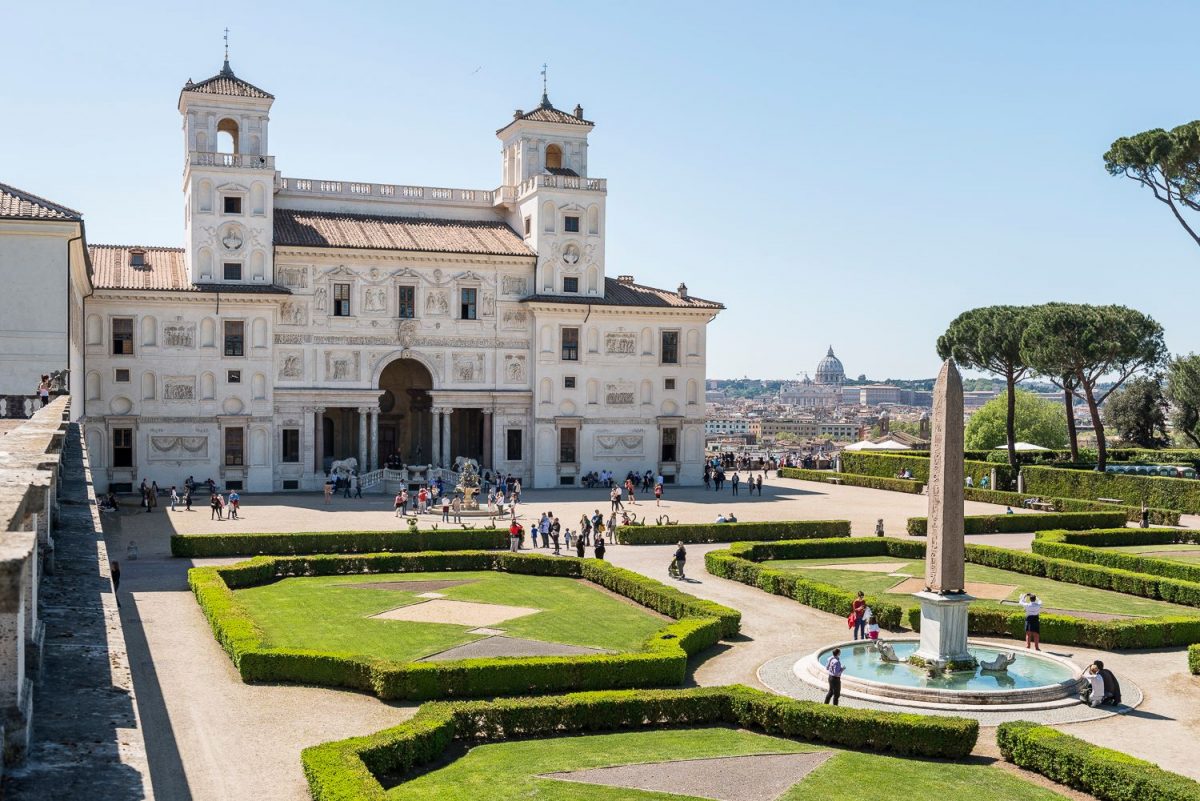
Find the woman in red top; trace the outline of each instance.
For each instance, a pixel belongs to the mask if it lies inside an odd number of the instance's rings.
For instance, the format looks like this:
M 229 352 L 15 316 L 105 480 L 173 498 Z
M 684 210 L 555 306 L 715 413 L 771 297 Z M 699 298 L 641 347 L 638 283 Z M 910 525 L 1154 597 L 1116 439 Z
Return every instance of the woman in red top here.
M 866 638 L 866 625 L 865 614 L 867 606 L 863 592 L 859 591 L 855 599 L 852 604 L 852 610 L 854 617 L 854 632 L 853 639 L 857 640 Z

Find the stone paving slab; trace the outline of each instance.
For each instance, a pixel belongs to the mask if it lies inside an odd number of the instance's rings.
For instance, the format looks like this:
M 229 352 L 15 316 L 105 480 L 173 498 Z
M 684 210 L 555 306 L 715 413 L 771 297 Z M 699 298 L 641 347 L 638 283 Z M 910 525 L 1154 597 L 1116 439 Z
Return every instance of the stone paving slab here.
M 712 799 L 716 801 L 774 801 L 831 757 L 832 751 L 789 754 L 770 754 L 648 763 L 545 774 L 541 778 Z

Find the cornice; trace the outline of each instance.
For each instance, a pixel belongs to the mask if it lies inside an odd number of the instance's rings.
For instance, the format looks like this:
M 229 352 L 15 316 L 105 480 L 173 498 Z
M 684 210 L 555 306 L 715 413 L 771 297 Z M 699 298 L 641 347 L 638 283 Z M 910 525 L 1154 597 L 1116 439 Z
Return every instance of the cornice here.
M 535 266 L 537 255 L 512 256 L 485 254 L 462 254 L 433 251 L 401 251 L 377 249 L 316 248 L 300 246 L 277 246 L 273 248 L 276 260 L 284 259 L 303 258 L 343 262 L 347 261 L 368 262 L 388 261 L 393 262 L 413 262 L 432 265 L 436 263 L 453 264 L 484 264 L 494 266 Z

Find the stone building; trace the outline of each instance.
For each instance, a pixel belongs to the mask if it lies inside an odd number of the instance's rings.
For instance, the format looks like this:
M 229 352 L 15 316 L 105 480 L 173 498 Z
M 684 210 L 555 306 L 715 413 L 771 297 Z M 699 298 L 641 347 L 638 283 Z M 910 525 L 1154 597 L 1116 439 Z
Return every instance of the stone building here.
M 322 483 L 332 460 L 353 457 L 365 471 L 391 463 L 449 465 L 455 457 L 470 457 L 538 487 L 571 485 L 590 470 L 655 470 L 672 482 L 698 483 L 702 471 L 706 326 L 724 306 L 687 293 L 639 285 L 630 275 L 609 276 L 605 265 L 606 181 L 588 174 L 588 136 L 593 127 L 578 105 L 570 114 L 555 108 L 545 95 L 532 111 L 519 111 L 500 129 L 502 182 L 497 189 L 461 189 L 284 177 L 276 170 L 268 138 L 272 95 L 236 76 L 227 62 L 217 76 L 183 85 L 178 102 L 184 133 L 184 247 L 96 246 L 91 249 L 95 289 L 85 308 L 85 428 L 97 487 L 131 487 L 146 478 L 177 485 L 188 476 L 254 491 L 314 489 Z
M 781 404 L 809 409 L 834 409 L 843 403 L 844 367 L 830 346 L 825 357 L 819 361 L 815 374 L 815 380 L 805 375 L 800 381 L 789 385 L 780 392 L 779 400 Z

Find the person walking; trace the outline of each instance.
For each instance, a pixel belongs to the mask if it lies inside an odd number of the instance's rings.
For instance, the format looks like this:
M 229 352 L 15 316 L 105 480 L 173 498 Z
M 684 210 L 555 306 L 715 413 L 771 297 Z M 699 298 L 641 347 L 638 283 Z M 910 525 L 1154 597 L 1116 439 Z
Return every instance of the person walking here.
M 239 519 L 240 499 L 240 494 L 235 490 L 230 492 L 228 499 L 229 509 L 229 515 L 230 519 Z
M 343 499 L 351 499 L 351 477 L 347 477 L 344 484 L 343 493 Z
M 449 517 L 450 513 L 450 499 L 448 495 L 443 495 L 441 504 L 442 514 L 442 522 L 448 523 L 450 521 Z
M 362 479 L 360 474 L 356 473 L 353 476 L 354 492 L 354 496 L 357 500 L 362 498 Z
M 170 492 L 170 497 L 171 511 L 173 512 L 177 511 L 176 507 L 180 500 L 178 495 L 176 486 L 172 484 Z
M 621 497 L 621 492 L 620 488 L 614 486 L 610 492 L 611 511 L 615 511 L 622 508 Z
M 191 512 L 193 490 L 190 486 L 185 489 L 184 501 L 185 505 L 185 511 Z
M 739 472 L 735 472 L 730 480 L 732 495 L 737 497 L 739 493 L 740 476 Z
M 859 590 L 852 604 L 852 613 L 854 617 L 853 630 L 853 639 L 858 640 L 865 639 L 866 627 L 866 614 L 867 606 L 863 592 Z
M 520 543 L 520 527 L 518 523 L 514 518 L 511 522 L 509 529 L 511 551 L 515 553 L 519 551 Z
M 575 540 L 576 556 L 581 559 L 585 557 L 585 542 L 582 536 L 577 536 Z
M 632 478 L 627 478 L 625 484 L 627 500 L 631 505 L 636 505 L 636 496 L 635 498 L 636 488 Z
M 455 523 L 461 523 L 462 521 L 461 517 L 462 501 L 461 497 L 456 494 L 451 503 L 451 510 L 453 517 Z
M 828 675 L 828 690 L 823 703 L 838 706 L 841 692 L 841 678 L 844 668 L 840 659 L 840 648 L 835 648 L 826 665 L 826 671 Z
M 51 385 L 49 374 L 43 374 L 37 386 L 37 392 L 40 402 L 42 408 L 49 404 L 49 396 Z
M 604 536 L 597 536 L 594 548 L 595 559 L 596 558 L 604 561 L 605 547 Z
M 663 485 L 660 483 L 656 483 L 654 486 L 654 494 L 656 507 L 660 507 L 663 493 Z
M 686 580 L 685 572 L 686 550 L 683 542 L 679 540 L 674 556 L 674 564 L 678 580 Z
M 760 498 L 762 496 L 763 476 L 761 473 L 756 479 L 756 486 L 757 494 Z
M 551 522 L 550 512 L 545 512 L 541 517 L 534 533 L 533 545 L 537 548 L 537 538 L 540 533 L 542 543 L 542 547 L 549 547 L 549 537 Z
M 399 518 L 404 509 L 406 501 L 402 492 L 397 492 L 394 498 L 394 516 Z
M 118 607 L 120 603 L 118 592 L 121 578 L 121 569 L 118 561 L 114 560 L 110 564 L 110 573 L 114 596 Z
M 213 492 L 210 496 L 210 510 L 211 508 L 210 520 L 213 519 L 221 520 L 222 518 L 221 505 L 217 494 Z
M 148 514 L 157 506 L 157 497 L 158 491 L 156 481 L 146 490 L 146 510 Z
M 1040 651 L 1040 613 L 1043 605 L 1033 593 L 1027 593 L 1020 596 L 1019 603 L 1024 608 L 1025 618 L 1026 649 L 1029 649 L 1032 642 L 1034 649 Z
M 1149 509 L 1144 501 L 1141 506 L 1140 515 L 1140 526 L 1143 530 L 1149 527 Z
M 519 505 L 522 488 L 520 480 L 516 479 L 513 484 L 512 495 L 512 506 Z
M 147 481 L 144 477 L 139 487 L 139 493 L 141 497 L 141 507 L 143 508 L 147 507 L 148 487 Z
M 330 505 L 334 489 L 334 485 L 332 477 L 327 479 L 324 485 L 324 505 Z
M 558 518 L 554 518 L 550 528 L 550 535 L 553 545 L 553 555 L 560 555 L 560 539 L 561 527 Z

